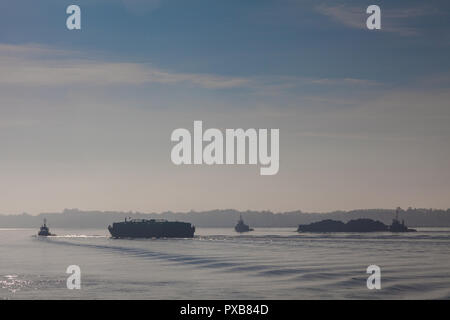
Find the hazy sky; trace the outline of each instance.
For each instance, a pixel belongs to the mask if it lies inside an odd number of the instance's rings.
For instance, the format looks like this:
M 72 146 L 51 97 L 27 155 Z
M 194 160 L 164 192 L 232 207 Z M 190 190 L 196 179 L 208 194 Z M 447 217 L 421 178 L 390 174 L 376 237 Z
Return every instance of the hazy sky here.
M 368 31 L 365 25 L 366 8 L 375 1 L 304 1 L 296 0 L 259 1 L 94 0 L 78 1 L 52 0 L 30 1 L 0 1 L 0 213 L 37 213 L 75 207 L 82 209 L 155 211 L 201 210 L 218 208 L 320 211 L 360 208 L 420 207 L 449 208 L 450 201 L 450 1 L 376 1 L 382 11 L 382 31 Z M 170 134 L 176 127 L 192 130 L 193 120 L 203 120 L 205 128 L 280 128 L 280 170 L 276 176 L 259 176 L 259 166 L 175 166 L 170 159 Z M 66 30 L 66 7 L 78 3 L 82 12 L 82 31 Z

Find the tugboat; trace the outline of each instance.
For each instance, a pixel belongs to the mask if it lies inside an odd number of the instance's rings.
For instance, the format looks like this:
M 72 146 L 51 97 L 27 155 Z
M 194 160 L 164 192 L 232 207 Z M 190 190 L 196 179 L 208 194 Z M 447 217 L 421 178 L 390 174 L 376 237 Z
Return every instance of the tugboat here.
M 404 220 L 400 223 L 398 216 L 401 209 L 399 206 L 396 210 L 396 216 L 393 220 L 391 225 L 389 227 L 389 231 L 392 232 L 414 232 L 417 230 L 408 228 L 404 223 Z
M 242 218 L 242 215 L 240 215 L 240 218 L 236 226 L 235 227 L 235 231 L 241 233 L 246 232 L 253 231 L 253 229 L 249 227 L 249 226 L 245 224 Z
M 38 232 L 38 236 L 55 236 L 55 234 L 51 234 L 47 225 L 46 224 L 46 219 L 44 219 L 44 224 L 40 227 L 40 231 Z
M 108 230 L 113 238 L 194 238 L 195 227 L 191 225 L 191 223 L 175 221 L 168 222 L 170 221 L 159 219 L 132 219 L 128 220 L 126 218 L 124 222 L 117 222 L 112 225 L 108 226 Z

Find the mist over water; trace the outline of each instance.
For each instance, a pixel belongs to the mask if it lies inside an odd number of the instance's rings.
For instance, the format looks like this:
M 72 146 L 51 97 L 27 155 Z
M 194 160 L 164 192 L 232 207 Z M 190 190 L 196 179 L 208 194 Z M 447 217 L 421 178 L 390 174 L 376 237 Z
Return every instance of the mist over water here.
M 225 299 L 450 299 L 450 228 L 418 228 L 418 232 L 399 234 L 386 233 L 344 234 L 298 234 L 294 228 L 260 228 L 248 234 L 239 235 L 231 229 L 209 228 L 197 228 L 195 239 L 167 239 L 125 240 L 111 239 L 106 229 L 75 230 L 71 229 L 52 229 L 58 236 L 45 238 L 35 237 L 36 229 L 0 229 L 0 298 L 7 299 Z M 381 290 L 369 290 L 366 286 L 366 268 L 373 263 L 381 267 Z M 66 270 L 69 265 L 78 265 L 81 269 L 81 290 L 67 290 L 66 285 Z

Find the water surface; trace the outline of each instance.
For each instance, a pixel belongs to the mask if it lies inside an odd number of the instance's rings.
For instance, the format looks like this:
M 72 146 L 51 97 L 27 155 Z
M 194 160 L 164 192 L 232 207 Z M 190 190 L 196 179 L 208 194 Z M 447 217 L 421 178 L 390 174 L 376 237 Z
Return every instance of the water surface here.
M 386 233 L 344 234 L 298 234 L 294 228 L 259 228 L 249 234 L 239 235 L 231 229 L 207 228 L 197 228 L 195 239 L 170 239 L 128 240 L 111 239 L 107 230 L 93 230 L 51 229 L 59 236 L 44 238 L 34 236 L 36 229 L 0 229 L 0 298 L 5 299 L 223 299 L 431 299 L 450 299 L 450 228 L 418 228 L 418 232 L 399 234 Z M 82 290 L 68 290 L 66 286 L 66 270 L 69 265 L 79 265 L 82 273 Z M 382 290 L 368 290 L 366 268 L 373 264 L 381 266 Z

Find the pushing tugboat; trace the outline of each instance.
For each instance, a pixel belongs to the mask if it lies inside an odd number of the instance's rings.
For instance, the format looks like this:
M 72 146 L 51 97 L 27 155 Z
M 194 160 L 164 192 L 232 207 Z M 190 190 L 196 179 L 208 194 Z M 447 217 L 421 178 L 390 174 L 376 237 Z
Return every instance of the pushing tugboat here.
M 174 222 L 170 222 L 166 220 L 158 219 L 153 219 L 149 220 L 143 219 L 134 219 L 128 220 L 126 218 L 124 222 L 113 223 L 113 225 L 108 227 L 109 232 L 113 238 L 192 238 L 196 228 L 189 223 L 176 221 Z
M 249 226 L 245 224 L 242 218 L 242 215 L 240 215 L 240 218 L 236 226 L 235 227 L 235 231 L 241 233 L 246 232 L 253 231 L 253 229 L 249 227 Z
M 55 234 L 51 234 L 47 225 L 46 224 L 46 219 L 44 219 L 44 224 L 40 227 L 40 231 L 38 232 L 38 236 L 55 236 Z
M 408 228 L 405 224 L 403 219 L 401 223 L 400 223 L 398 215 L 399 215 L 399 211 L 402 209 L 399 207 L 397 207 L 396 211 L 396 215 L 392 222 L 392 223 L 389 227 L 389 231 L 392 232 L 416 232 L 416 230 L 414 229 Z

